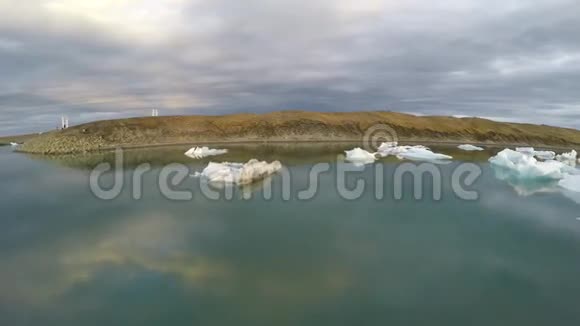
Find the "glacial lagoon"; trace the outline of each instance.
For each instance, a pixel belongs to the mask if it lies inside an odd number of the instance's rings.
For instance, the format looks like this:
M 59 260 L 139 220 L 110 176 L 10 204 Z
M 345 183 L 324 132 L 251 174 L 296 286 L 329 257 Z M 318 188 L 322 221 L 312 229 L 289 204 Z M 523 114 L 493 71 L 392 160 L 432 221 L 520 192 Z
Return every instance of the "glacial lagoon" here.
M 421 185 L 423 196 L 417 200 L 414 195 L 414 180 L 408 175 L 402 178 L 402 198 L 395 197 L 393 174 L 403 162 L 393 158 L 382 159 L 347 174 L 343 185 L 352 191 L 360 180 L 365 186 L 361 194 L 353 199 L 344 198 L 337 176 L 343 151 L 353 147 L 348 144 L 228 146 L 228 154 L 196 161 L 184 155 L 186 146 L 132 150 L 124 152 L 122 192 L 112 200 L 99 199 L 91 190 L 88 179 L 93 168 L 103 162 L 115 163 L 114 152 L 52 157 L 28 155 L 0 147 L 0 325 L 160 325 L 349 325 L 570 325 L 580 321 L 580 282 L 580 200 L 576 194 L 564 191 L 552 182 L 518 182 L 492 168 L 486 160 L 501 149 L 490 149 L 480 152 L 462 152 L 450 147 L 437 147 L 438 152 L 454 156 L 452 163 L 436 165 L 441 174 L 441 199 L 432 198 L 434 180 L 425 176 Z M 290 176 L 288 186 L 281 173 L 247 187 L 211 188 L 220 198 L 207 198 L 198 179 L 188 175 L 171 190 L 191 192 L 191 200 L 171 200 L 159 188 L 159 174 L 169 164 L 176 163 L 187 167 L 191 175 L 213 161 L 245 162 L 252 158 L 281 161 Z M 479 166 L 482 175 L 465 189 L 477 193 L 477 199 L 466 200 L 457 196 L 450 181 L 453 172 L 464 162 Z M 329 170 L 316 176 L 317 188 L 306 200 L 297 195 L 310 186 L 312 166 L 327 162 Z M 150 163 L 151 170 L 143 173 L 140 198 L 136 200 L 131 176 L 142 163 Z M 113 172 L 103 174 L 102 187 L 112 186 Z M 283 185 L 290 188 L 289 198 L 284 197 Z

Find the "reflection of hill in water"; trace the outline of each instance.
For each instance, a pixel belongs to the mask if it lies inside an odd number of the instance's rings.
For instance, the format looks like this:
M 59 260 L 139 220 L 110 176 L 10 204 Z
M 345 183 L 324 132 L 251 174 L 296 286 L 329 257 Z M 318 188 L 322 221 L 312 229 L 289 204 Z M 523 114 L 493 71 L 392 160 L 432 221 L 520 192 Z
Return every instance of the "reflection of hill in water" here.
M 269 161 L 278 160 L 287 165 L 312 164 L 322 162 L 331 162 L 344 157 L 344 151 L 363 145 L 356 143 L 336 143 L 301 143 L 295 144 L 287 143 L 265 144 L 211 144 L 210 148 L 224 148 L 230 150 L 227 154 L 196 160 L 183 155 L 191 146 L 178 146 L 156 147 L 137 149 L 128 149 L 123 151 L 123 163 L 125 168 L 134 168 L 143 163 L 149 163 L 153 167 L 159 167 L 174 163 L 189 165 L 206 165 L 209 161 L 220 162 L 246 162 L 252 158 Z M 75 169 L 91 169 L 104 162 L 115 164 L 115 151 L 101 152 L 53 156 L 28 154 L 33 159 L 47 161 Z M 493 150 L 478 152 L 468 152 L 462 151 L 450 145 L 432 145 L 431 148 L 435 151 L 451 155 L 458 161 L 484 162 L 498 150 Z M 403 162 L 392 156 L 377 161 L 393 163 Z

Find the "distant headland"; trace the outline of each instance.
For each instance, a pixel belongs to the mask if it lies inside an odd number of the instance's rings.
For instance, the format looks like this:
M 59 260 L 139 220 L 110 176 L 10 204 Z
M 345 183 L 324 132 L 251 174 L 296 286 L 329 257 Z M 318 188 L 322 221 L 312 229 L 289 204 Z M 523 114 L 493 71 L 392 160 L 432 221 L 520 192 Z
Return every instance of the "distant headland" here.
M 539 125 L 499 122 L 478 118 L 460 118 L 440 116 L 417 116 L 393 112 L 337 112 L 329 113 L 302 111 L 283 111 L 261 114 L 236 114 L 217 116 L 169 116 L 145 117 L 91 122 L 61 130 L 34 135 L 21 136 L 19 140 L 25 143 L 17 149 L 24 152 L 46 154 L 64 154 L 105 150 L 121 147 L 139 147 L 161 145 L 228 142 L 291 142 L 362 141 L 365 134 L 371 127 L 378 125 L 386 125 L 396 132 L 399 141 L 407 141 L 463 143 L 472 143 L 494 145 L 508 144 L 559 147 L 580 147 L 580 130 Z M 14 142 L 14 137 L 2 137 L 0 143 Z

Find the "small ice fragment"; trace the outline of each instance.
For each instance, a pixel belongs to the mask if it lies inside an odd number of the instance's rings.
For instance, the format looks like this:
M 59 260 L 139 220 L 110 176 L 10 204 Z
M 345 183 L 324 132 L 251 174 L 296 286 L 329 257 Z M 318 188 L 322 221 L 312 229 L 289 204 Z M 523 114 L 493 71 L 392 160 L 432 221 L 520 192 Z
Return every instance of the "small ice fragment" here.
M 484 149 L 480 147 L 469 144 L 465 144 L 463 145 L 459 145 L 458 148 L 465 151 L 483 151 Z
M 377 158 L 376 155 L 358 147 L 348 151 L 345 151 L 346 155 L 346 160 L 347 160 L 354 163 L 358 163 L 367 164 L 375 162 Z
M 210 162 L 208 165 L 199 175 L 212 183 L 221 183 L 241 185 L 246 185 L 265 178 L 279 171 L 282 167 L 281 163 L 277 161 L 270 163 L 253 159 L 245 163 L 228 163 L 230 162 L 218 163 Z
M 189 157 L 196 159 L 205 158 L 203 157 L 221 155 L 226 153 L 229 151 L 226 149 L 211 149 L 207 147 L 194 147 L 185 152 L 184 154 Z

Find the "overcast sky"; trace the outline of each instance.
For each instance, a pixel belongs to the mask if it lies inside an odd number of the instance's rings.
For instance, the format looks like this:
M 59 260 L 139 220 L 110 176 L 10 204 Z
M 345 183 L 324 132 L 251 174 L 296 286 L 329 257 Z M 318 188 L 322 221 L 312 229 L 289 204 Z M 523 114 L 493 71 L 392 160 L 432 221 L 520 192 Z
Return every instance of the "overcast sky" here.
M 287 109 L 323 111 L 391 110 L 419 114 L 478 116 L 499 120 L 541 123 L 580 128 L 580 0 L 570 0 L 285 0 L 0 0 L 0 135 L 55 129 L 61 114 L 68 114 L 72 124 L 94 120 L 149 115 L 152 108 L 158 108 L 161 115 L 188 114 L 222 114 L 234 112 L 263 112 Z

